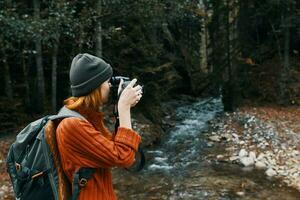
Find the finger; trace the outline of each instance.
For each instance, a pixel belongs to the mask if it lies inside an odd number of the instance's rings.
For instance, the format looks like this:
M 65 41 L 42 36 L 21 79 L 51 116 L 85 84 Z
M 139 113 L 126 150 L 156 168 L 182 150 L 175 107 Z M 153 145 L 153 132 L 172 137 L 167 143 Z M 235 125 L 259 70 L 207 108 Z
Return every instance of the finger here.
M 142 86 L 140 85 L 138 85 L 133 88 L 137 91 L 138 91 L 142 90 Z
M 131 108 L 132 107 L 136 106 L 139 101 L 137 100 L 135 101 L 133 101 L 135 102 L 131 104 Z
M 137 94 L 136 100 L 138 100 L 139 101 L 142 97 L 143 96 L 139 94 L 138 96 Z
M 120 81 L 120 85 L 121 85 L 125 82 L 124 81 L 122 78 Z
M 135 100 L 136 99 L 140 100 L 142 98 L 142 94 L 138 93 L 140 94 L 136 94 Z
M 133 87 L 137 81 L 137 79 L 135 77 L 128 85 L 127 87 Z
M 124 82 L 123 78 L 122 80 L 121 78 L 118 89 L 118 94 L 119 94 L 122 88 L 122 86 Z

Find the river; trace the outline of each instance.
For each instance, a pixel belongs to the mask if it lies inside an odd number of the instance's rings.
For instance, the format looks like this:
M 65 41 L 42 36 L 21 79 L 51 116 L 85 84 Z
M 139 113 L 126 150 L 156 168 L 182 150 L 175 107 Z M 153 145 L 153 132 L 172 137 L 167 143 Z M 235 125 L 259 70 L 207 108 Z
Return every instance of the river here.
M 164 120 L 169 121 L 175 124 L 162 139 L 160 144 L 151 148 L 146 149 L 147 164 L 141 172 L 128 172 L 122 169 L 114 169 L 114 186 L 120 200 L 143 200 L 167 199 L 170 200 L 185 199 L 192 200 L 196 199 L 215 200 L 228 200 L 235 199 L 256 200 L 260 199 L 275 200 L 292 200 L 300 199 L 299 193 L 292 189 L 284 186 L 277 181 L 267 179 L 262 171 L 249 171 L 239 166 L 227 163 L 221 163 L 207 157 L 208 155 L 215 154 L 219 151 L 223 151 L 222 147 L 210 146 L 204 136 L 203 132 L 209 132 L 208 125 L 208 121 L 212 119 L 217 115 L 221 114 L 223 109 L 221 99 L 216 98 L 198 99 L 191 101 L 178 100 L 177 102 L 169 102 L 164 105 L 172 108 L 176 111 L 174 116 L 167 116 Z

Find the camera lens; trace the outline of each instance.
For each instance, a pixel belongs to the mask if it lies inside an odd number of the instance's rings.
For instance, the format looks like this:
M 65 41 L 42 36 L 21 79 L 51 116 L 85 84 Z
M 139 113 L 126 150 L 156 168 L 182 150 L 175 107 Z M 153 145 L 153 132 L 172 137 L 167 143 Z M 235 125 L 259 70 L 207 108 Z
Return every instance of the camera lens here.
M 112 78 L 111 76 L 110 82 L 113 87 L 118 87 L 118 86 L 120 83 L 121 79 L 123 79 L 123 81 L 130 81 L 129 77 L 119 76 L 113 76 Z

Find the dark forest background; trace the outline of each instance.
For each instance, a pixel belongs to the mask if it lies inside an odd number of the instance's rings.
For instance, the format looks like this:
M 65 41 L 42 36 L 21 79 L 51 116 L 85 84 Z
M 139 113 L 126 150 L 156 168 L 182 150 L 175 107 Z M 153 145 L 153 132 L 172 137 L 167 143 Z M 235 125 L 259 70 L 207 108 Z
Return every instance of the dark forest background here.
M 230 111 L 243 104 L 279 104 L 285 106 L 300 104 L 300 2 L 296 0 L 207 0 L 92 0 L 88 1 L 62 0 L 26 0 L 20 1 L 0 0 L 0 114 L 1 132 L 10 130 L 23 120 L 36 114 L 55 113 L 62 105 L 63 100 L 70 95 L 68 73 L 72 58 L 78 53 L 87 52 L 103 58 L 113 66 L 115 75 L 135 77 L 145 86 L 145 94 L 139 108 L 150 119 L 155 121 L 160 114 L 160 102 L 175 98 L 180 94 L 192 96 L 222 96 L 225 110 Z

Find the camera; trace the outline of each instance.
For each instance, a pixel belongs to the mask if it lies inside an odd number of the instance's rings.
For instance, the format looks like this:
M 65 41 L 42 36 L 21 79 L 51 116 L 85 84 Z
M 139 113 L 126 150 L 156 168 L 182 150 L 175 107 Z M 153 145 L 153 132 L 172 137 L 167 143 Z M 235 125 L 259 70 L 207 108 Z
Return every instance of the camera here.
M 121 76 L 112 76 L 110 80 L 110 82 L 112 86 L 113 93 L 112 95 L 114 100 L 118 99 L 118 98 L 123 91 L 128 85 L 131 81 L 129 77 Z M 121 87 L 121 89 L 118 95 L 118 88 L 121 81 L 121 79 L 123 79 L 123 83 Z M 142 92 L 144 92 L 143 89 L 143 85 L 141 85 L 142 89 Z

